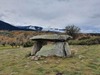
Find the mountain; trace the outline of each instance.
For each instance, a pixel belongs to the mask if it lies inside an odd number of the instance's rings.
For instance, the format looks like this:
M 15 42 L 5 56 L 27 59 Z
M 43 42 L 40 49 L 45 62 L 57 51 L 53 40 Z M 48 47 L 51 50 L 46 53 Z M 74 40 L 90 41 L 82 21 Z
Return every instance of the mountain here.
M 19 30 L 32 31 L 43 31 L 56 32 L 64 32 L 64 29 L 52 28 L 45 28 L 38 26 L 30 26 L 32 25 L 28 26 L 14 26 L 10 24 L 0 20 L 0 30 L 11 30 L 9 31 L 15 30 Z
M 65 30 L 65 29 L 53 28 L 43 28 L 42 32 L 43 31 L 47 31 L 52 32 L 59 32 L 63 33 Z
M 20 29 L 10 24 L 0 20 L 0 30 L 20 30 Z
M 43 28 L 38 26 L 33 26 L 29 25 L 31 26 L 15 26 L 21 29 L 31 30 L 36 31 L 42 31 Z
M 64 29 L 52 28 L 45 28 L 38 26 L 33 26 L 29 25 L 31 26 L 15 26 L 21 29 L 27 29 L 37 31 L 42 31 L 55 32 L 64 32 Z
M 55 32 L 64 32 L 66 30 L 64 29 L 52 28 L 45 28 L 38 26 L 33 26 L 29 25 L 31 26 L 15 26 L 21 29 L 31 30 L 36 31 L 42 31 Z
M 10 24 L 0 20 L 0 30 L 21 30 L 30 31 L 28 30 L 35 31 L 40 31 L 44 28 L 37 26 L 14 26 Z
M 0 30 L 11 30 L 9 31 L 16 30 L 21 30 L 30 31 L 28 30 L 34 31 L 34 30 L 30 28 L 30 29 L 26 26 L 27 27 L 21 26 L 19 27 L 11 25 L 11 24 L 5 22 L 0 20 Z

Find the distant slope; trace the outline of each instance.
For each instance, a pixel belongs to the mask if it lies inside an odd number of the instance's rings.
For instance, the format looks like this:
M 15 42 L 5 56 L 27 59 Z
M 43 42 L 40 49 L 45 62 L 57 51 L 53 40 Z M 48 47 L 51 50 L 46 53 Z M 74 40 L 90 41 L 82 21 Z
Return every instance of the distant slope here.
M 0 30 L 20 30 L 20 29 L 10 24 L 0 20 Z
M 39 26 L 33 26 L 29 25 L 31 26 L 15 26 L 21 29 L 23 29 L 26 30 L 24 29 L 29 30 L 38 31 L 42 31 L 43 28 Z
M 14 26 L 10 24 L 0 20 L 0 30 L 10 30 L 10 31 L 14 30 L 18 30 L 31 31 L 39 31 L 43 32 L 41 31 L 54 32 L 64 32 L 64 29 L 52 28 L 45 28 L 38 26 L 30 26 L 32 25 L 28 26 Z

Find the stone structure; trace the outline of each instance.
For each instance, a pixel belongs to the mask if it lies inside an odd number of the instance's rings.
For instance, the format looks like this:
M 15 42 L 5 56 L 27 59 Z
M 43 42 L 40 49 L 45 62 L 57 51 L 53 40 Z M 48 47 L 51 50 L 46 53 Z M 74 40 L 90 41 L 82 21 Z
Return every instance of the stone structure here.
M 31 40 L 35 41 L 34 42 L 33 48 L 31 52 L 31 55 L 40 56 L 54 56 L 67 57 L 71 56 L 71 52 L 68 45 L 67 41 L 69 40 L 70 36 L 66 35 L 50 34 L 52 35 L 48 34 L 50 35 L 40 35 L 32 37 Z

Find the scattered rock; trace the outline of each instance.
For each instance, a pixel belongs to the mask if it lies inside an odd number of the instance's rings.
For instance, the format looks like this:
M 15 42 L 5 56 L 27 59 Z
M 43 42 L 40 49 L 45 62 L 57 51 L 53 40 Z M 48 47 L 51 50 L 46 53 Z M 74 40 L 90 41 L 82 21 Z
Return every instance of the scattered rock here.
M 79 55 L 79 59 L 81 60 L 85 58 L 85 56 L 81 55 Z
M 39 60 L 39 57 L 37 56 L 32 56 L 31 60 L 35 60 L 35 61 Z
M 39 57 L 35 57 L 34 61 L 35 59 L 35 61 L 39 60 Z
M 35 56 L 33 56 L 32 55 L 31 60 L 34 60 L 35 58 Z

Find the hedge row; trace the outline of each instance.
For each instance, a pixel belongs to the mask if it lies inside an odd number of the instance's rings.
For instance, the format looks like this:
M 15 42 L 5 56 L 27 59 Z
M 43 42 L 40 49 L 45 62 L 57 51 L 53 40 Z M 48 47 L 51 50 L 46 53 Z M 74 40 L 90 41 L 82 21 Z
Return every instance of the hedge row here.
M 28 41 L 22 45 L 24 46 L 22 47 L 32 47 L 34 43 L 32 42 L 34 41 Z
M 100 37 L 92 37 L 88 39 L 78 40 L 70 40 L 69 43 L 71 45 L 91 45 L 100 44 Z

